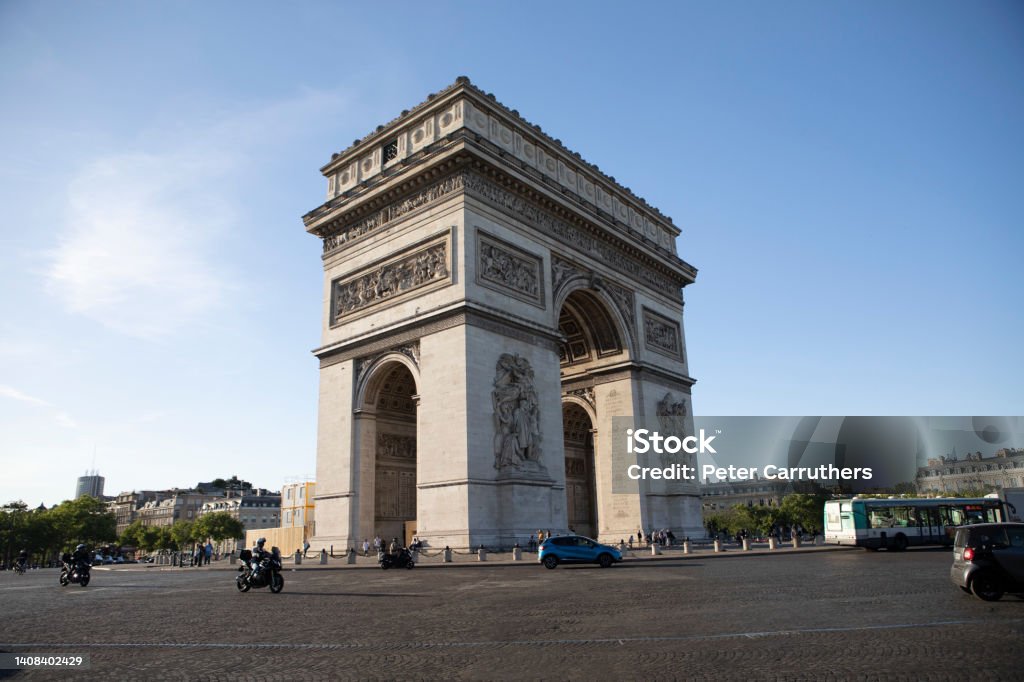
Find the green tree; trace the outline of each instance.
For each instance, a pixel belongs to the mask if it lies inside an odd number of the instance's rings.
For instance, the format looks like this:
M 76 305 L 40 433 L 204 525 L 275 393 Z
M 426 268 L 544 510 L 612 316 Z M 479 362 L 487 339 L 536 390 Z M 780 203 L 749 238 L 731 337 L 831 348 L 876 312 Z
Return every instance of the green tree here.
M 195 523 L 197 539 L 204 539 L 208 538 L 218 542 L 230 539 L 244 539 L 245 535 L 244 525 L 236 518 L 227 512 L 216 512 L 201 516 Z
M 109 511 L 105 503 L 91 496 L 84 496 L 74 500 L 66 501 L 45 512 L 52 520 L 57 539 L 58 549 L 71 550 L 77 544 L 82 543 L 93 546 L 116 541 L 116 519 L 113 513 Z
M 24 502 L 16 501 L 7 504 L 0 508 L 0 549 L 4 563 L 9 566 L 13 558 L 23 549 L 31 549 L 33 542 L 30 529 L 30 523 L 31 513 Z
M 138 536 L 139 540 L 139 546 L 148 552 L 158 548 L 161 543 L 163 535 L 160 527 L 154 526 L 143 526 L 141 531 Z
M 197 524 L 189 521 L 179 520 L 171 526 L 169 532 L 175 546 L 169 549 L 182 549 L 191 543 L 200 539 L 200 536 L 196 529 Z
M 118 541 L 123 545 L 139 548 L 144 547 L 144 536 L 145 528 L 140 520 L 134 520 L 122 533 Z
M 781 520 L 791 525 L 798 525 L 807 530 L 821 531 L 823 524 L 823 513 L 826 496 L 822 494 L 811 494 L 796 493 L 785 496 L 780 506 Z

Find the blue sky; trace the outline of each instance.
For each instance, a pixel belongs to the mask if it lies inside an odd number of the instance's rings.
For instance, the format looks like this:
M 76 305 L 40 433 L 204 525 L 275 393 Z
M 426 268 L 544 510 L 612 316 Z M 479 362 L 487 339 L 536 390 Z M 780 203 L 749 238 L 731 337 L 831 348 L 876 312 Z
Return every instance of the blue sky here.
M 304 232 L 300 215 L 322 203 L 326 187 L 318 170 L 335 152 L 464 75 L 659 208 L 683 230 L 679 253 L 701 270 L 697 284 L 687 289 L 686 330 L 697 414 L 1024 414 L 1022 279 L 1024 205 L 1024 6 L 1014 2 L 800 3 L 394 2 L 377 11 L 369 3 L 31 2 L 0 1 L 0 458 L 0 499 L 52 504 L 73 495 L 75 478 L 94 464 L 107 479 L 106 491 L 183 486 L 232 473 L 269 488 L 315 471 L 317 364 L 309 352 L 320 342 L 321 272 L 318 241 Z

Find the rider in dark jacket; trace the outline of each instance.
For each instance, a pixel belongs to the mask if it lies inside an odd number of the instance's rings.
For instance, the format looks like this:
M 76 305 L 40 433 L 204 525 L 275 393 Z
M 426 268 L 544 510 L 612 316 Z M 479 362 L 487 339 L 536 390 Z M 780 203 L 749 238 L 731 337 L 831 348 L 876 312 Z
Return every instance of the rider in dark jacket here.
M 74 568 L 81 571 L 82 568 L 91 566 L 91 557 L 86 545 L 84 544 L 78 544 L 75 550 L 71 557 L 71 563 Z

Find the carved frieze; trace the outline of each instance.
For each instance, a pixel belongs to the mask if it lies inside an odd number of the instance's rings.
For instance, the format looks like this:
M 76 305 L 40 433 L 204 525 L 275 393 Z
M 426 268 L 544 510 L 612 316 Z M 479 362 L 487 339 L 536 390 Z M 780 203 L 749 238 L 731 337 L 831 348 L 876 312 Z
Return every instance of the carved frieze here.
M 405 255 L 397 256 L 370 266 L 354 274 L 333 281 L 331 288 L 331 321 L 332 327 L 348 317 L 385 302 L 396 302 L 406 294 L 432 285 L 450 283 L 450 241 L 447 235 Z
M 457 192 L 463 189 L 465 173 L 457 173 L 447 178 L 382 209 L 375 213 L 343 227 L 340 231 L 323 238 L 323 250 L 325 254 L 357 241 L 387 226 L 399 218 L 415 210 L 428 205 Z
M 378 433 L 377 442 L 377 456 L 395 459 L 415 459 L 416 455 L 416 440 L 415 436 L 409 436 L 386 433 Z
M 586 402 L 592 407 L 596 407 L 596 401 L 593 387 L 585 387 L 582 388 L 566 391 L 565 395 L 569 396 L 570 395 L 580 398 Z
M 628 255 L 611 243 L 556 217 L 529 200 L 505 189 L 475 173 L 468 173 L 465 179 L 465 190 L 475 196 L 488 201 L 508 211 L 558 240 L 591 257 L 650 286 L 655 290 L 676 299 L 680 298 L 679 285 L 667 277 L 655 271 Z
M 645 346 L 650 349 L 678 360 L 683 360 L 681 337 L 679 323 L 659 315 L 644 307 L 643 314 Z
M 540 421 L 539 401 L 534 386 L 534 372 L 528 360 L 518 355 L 506 353 L 501 355 L 496 365 L 496 373 L 492 395 L 495 424 L 494 448 L 495 454 L 495 468 L 499 470 L 515 470 L 528 473 L 544 473 L 545 469 L 541 463 L 541 445 L 542 435 Z
M 521 250 L 478 230 L 477 283 L 495 289 L 543 308 L 545 307 L 542 275 L 542 258 Z
M 602 282 L 602 288 L 609 293 L 627 324 L 630 336 L 635 339 L 636 322 L 635 307 L 635 301 L 633 292 L 606 280 Z
M 551 260 L 552 282 L 552 287 L 555 300 L 557 300 L 562 287 L 567 282 L 575 276 L 587 276 L 586 272 L 574 264 L 557 256 L 552 254 Z

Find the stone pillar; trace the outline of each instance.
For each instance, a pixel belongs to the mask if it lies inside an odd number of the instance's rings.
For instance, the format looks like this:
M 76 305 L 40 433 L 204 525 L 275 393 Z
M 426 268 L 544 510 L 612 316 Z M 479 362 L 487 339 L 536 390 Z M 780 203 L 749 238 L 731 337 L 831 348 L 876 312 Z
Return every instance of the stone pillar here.
M 661 546 L 657 543 L 652 543 L 651 548 L 652 552 L 651 552 L 653 556 L 660 555 L 662 554 Z
M 750 543 L 748 538 L 744 537 L 743 539 L 742 537 L 742 547 L 743 551 L 749 551 L 750 549 Z
M 486 549 L 481 545 L 478 550 L 478 561 L 483 562 L 487 560 L 487 553 Z
M 328 558 L 327 551 L 326 549 L 322 549 L 320 553 L 320 564 L 325 566 L 328 562 Z
M 799 536 L 793 536 L 792 539 L 792 547 L 795 549 L 800 547 L 801 545 Z
M 354 550 L 350 549 L 347 553 L 347 564 L 356 564 L 356 554 Z
M 294 563 L 297 567 L 297 565 L 301 565 L 302 561 L 302 555 L 301 550 L 296 550 L 294 557 Z
M 452 550 L 446 546 L 443 551 L 443 563 L 452 563 Z
M 720 540 L 717 538 L 715 538 L 714 543 L 714 552 L 718 553 L 722 551 L 721 544 Z
M 690 542 L 688 538 L 686 538 L 683 543 L 683 553 L 686 554 L 690 554 L 691 552 L 691 547 Z
M 777 542 L 775 537 L 774 536 L 770 536 L 768 542 L 768 547 L 770 551 L 776 550 L 777 548 Z
M 513 548 L 512 557 L 513 561 L 522 561 L 522 552 L 521 547 L 517 546 Z

